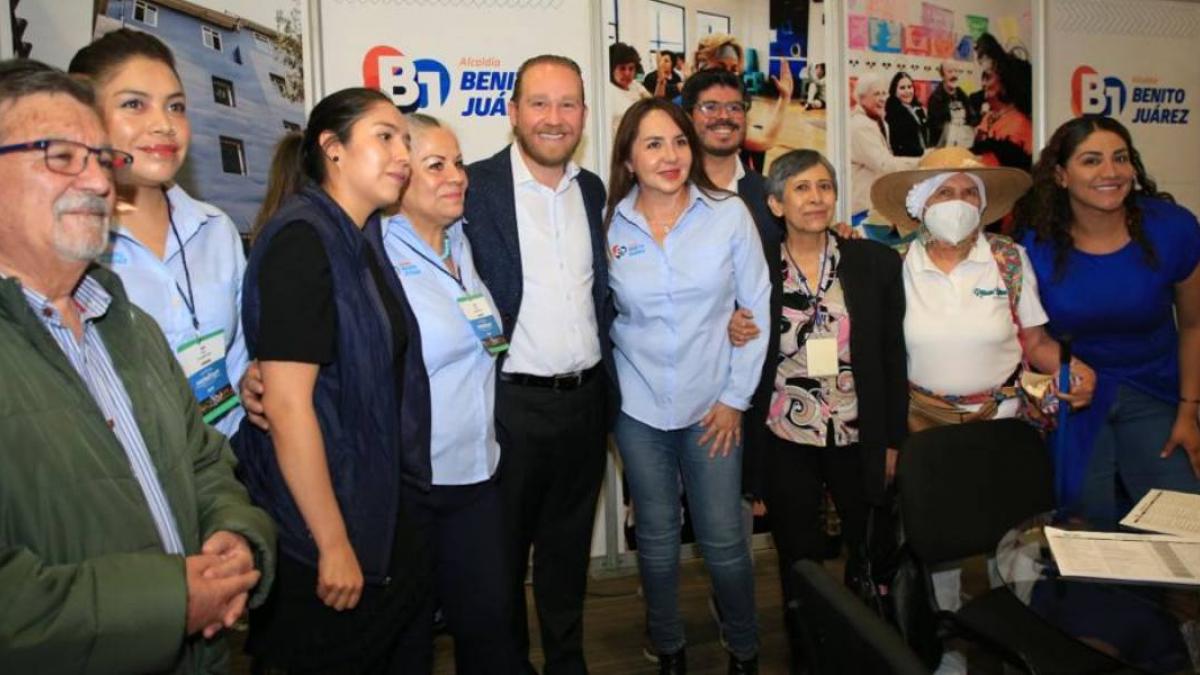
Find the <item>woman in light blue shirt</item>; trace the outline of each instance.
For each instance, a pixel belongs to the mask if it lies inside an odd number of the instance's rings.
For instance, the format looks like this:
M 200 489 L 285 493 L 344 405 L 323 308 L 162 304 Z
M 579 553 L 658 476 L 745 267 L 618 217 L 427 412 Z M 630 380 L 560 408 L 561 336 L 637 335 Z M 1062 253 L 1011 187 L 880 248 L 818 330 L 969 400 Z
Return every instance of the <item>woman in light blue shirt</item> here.
M 678 567 L 680 536 L 679 490 L 686 492 L 696 537 L 710 573 L 730 654 L 730 673 L 757 673 L 758 640 L 753 593 L 753 572 L 741 514 L 742 416 L 758 383 L 767 349 L 765 337 L 739 347 L 731 346 L 725 326 L 736 305 L 750 310 L 765 336 L 770 292 L 766 262 L 752 217 L 740 197 L 715 187 L 705 173 L 692 124 L 675 105 L 657 98 L 635 102 L 621 121 L 614 144 L 606 220 L 611 258 L 610 278 L 617 314 L 611 333 L 623 405 L 614 431 L 627 476 L 634 509 L 640 570 L 647 604 L 650 637 L 659 658 L 661 673 L 685 672 L 684 633 L 678 606 Z
M 173 181 L 186 159 L 190 138 L 185 93 L 171 52 L 159 39 L 142 32 L 122 29 L 109 33 L 80 50 L 71 61 L 69 71 L 89 77 L 95 88 L 98 108 L 114 147 L 133 155 L 133 165 L 116 173 L 118 200 L 110 237 L 111 245 L 100 261 L 119 275 L 131 300 L 155 319 L 185 371 L 205 420 L 228 436 L 236 430 L 243 414 L 234 386 L 246 368 L 247 357 L 240 322 L 241 283 L 246 261 L 237 228 L 223 211 L 193 198 Z
M 500 457 L 494 422 L 494 401 L 498 354 L 507 349 L 492 298 L 473 266 L 471 247 L 463 231 L 462 217 L 467 178 L 455 133 L 430 116 L 415 114 L 408 116 L 411 175 L 398 212 L 383 223 L 383 240 L 388 259 L 398 276 L 420 327 L 422 356 L 429 378 L 432 417 L 430 445 L 432 486 L 427 493 L 405 485 L 401 496 L 427 547 L 433 552 L 431 576 L 450 632 L 454 639 L 457 673 L 506 673 L 516 668 L 516 652 L 507 626 L 510 616 L 500 490 L 494 478 Z M 433 606 L 422 614 L 432 627 Z

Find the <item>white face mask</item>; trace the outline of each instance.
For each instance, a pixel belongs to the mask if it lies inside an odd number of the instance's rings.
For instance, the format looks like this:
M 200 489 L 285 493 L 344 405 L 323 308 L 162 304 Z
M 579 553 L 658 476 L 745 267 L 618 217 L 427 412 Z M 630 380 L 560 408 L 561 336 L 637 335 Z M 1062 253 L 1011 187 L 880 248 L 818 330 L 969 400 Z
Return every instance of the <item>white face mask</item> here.
M 938 203 L 926 208 L 923 220 L 925 226 L 934 238 L 950 244 L 958 244 L 980 225 L 980 209 L 974 205 L 961 200 L 952 200 Z

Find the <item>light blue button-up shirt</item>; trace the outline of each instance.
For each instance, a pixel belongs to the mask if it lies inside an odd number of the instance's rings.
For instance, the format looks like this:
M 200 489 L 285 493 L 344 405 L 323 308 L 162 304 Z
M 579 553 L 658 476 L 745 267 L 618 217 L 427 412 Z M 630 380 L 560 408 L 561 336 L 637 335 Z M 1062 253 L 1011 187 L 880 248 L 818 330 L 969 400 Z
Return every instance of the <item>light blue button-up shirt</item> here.
M 247 356 L 240 318 L 241 286 L 246 261 L 237 228 L 225 213 L 215 207 L 194 199 L 177 185 L 166 192 L 175 227 L 183 244 L 182 256 L 175 235 L 168 231 L 164 259 L 160 259 L 117 222 L 113 223 L 109 249 L 99 261 L 120 276 L 131 301 L 145 311 L 156 321 L 173 350 L 193 339 L 220 329 L 224 331 L 227 373 L 235 392 L 247 366 Z M 229 437 L 236 431 L 245 413 L 239 404 L 213 425 Z M 190 280 L 199 330 L 194 327 L 188 305 L 188 275 Z M 188 274 L 183 270 L 185 257 Z
M 697 423 L 717 401 L 739 410 L 746 410 L 760 377 L 767 348 L 770 284 L 762 247 L 752 217 L 740 198 L 713 199 L 690 185 L 688 205 L 660 248 L 645 219 L 634 207 L 638 193 L 637 187 L 618 204 L 608 234 L 610 258 L 610 285 L 614 293 L 617 314 L 611 332 L 624 413 L 648 425 L 663 430 L 683 429 Z M 727 329 L 735 304 L 752 310 L 761 335 L 739 349 L 731 345 Z
M 439 256 L 413 229 L 406 217 L 397 214 L 383 222 L 383 239 L 388 258 L 400 279 L 420 329 L 423 360 L 429 377 L 432 415 L 430 452 L 433 485 L 466 485 L 485 481 L 494 474 L 500 455 L 494 423 L 496 359 L 487 352 L 459 307 L 456 299 L 467 294 L 481 293 L 495 312 L 491 296 L 474 268 L 470 245 L 464 234 L 461 220 L 448 228 L 446 233 L 461 282 L 456 282 Z
M 26 301 L 67 357 L 73 368 L 77 372 L 126 453 L 133 474 L 145 497 L 166 553 L 183 555 L 184 549 L 175 519 L 140 430 L 133 415 L 132 404 L 94 321 L 108 311 L 112 298 L 99 282 L 86 275 L 72 295 L 80 310 L 80 318 L 83 329 L 81 339 L 77 341 L 70 328 L 64 324 L 58 310 L 41 294 L 22 286 Z

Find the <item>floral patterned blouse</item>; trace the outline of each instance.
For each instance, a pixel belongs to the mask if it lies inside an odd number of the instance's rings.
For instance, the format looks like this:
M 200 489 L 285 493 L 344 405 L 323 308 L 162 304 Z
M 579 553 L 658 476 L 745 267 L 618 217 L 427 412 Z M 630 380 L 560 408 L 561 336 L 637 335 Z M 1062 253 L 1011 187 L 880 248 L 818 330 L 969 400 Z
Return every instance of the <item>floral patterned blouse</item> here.
M 767 423 L 775 435 L 794 443 L 825 447 L 830 429 L 833 433 L 833 445 L 840 447 L 858 442 L 857 399 L 851 365 L 850 342 L 850 321 L 837 271 L 840 257 L 835 237 L 828 237 L 824 276 L 816 293 L 815 307 L 820 309 L 821 327 L 814 326 L 814 303 L 802 274 L 790 258 L 785 244 L 781 253 L 783 281 L 780 344 L 774 389 L 767 414 Z M 815 329 L 820 334 L 837 334 L 838 372 L 837 376 L 809 377 L 806 359 L 805 342 Z

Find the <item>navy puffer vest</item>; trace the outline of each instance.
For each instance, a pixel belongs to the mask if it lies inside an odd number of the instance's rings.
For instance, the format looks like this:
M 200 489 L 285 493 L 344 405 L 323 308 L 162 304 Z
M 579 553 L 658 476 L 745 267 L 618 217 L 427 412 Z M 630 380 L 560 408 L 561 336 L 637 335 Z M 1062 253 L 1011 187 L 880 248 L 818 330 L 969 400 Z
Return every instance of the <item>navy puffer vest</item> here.
M 284 228 L 305 223 L 312 226 L 322 241 L 330 266 L 337 323 L 335 362 L 320 367 L 312 399 L 324 441 L 330 478 L 352 544 L 367 581 L 378 582 L 386 579 L 400 502 L 400 481 L 424 491 L 430 488 L 430 401 L 427 375 L 422 360 L 418 326 L 378 237 L 378 216 L 373 216 L 363 233 L 322 189 L 311 186 L 288 198 L 259 234 L 249 258 L 243 283 L 242 316 L 249 357 L 256 358 L 261 300 L 258 285 L 259 267 L 273 237 Z M 270 512 L 279 526 L 279 550 L 316 568 L 319 552 L 280 471 L 271 436 L 244 420 L 233 442 L 239 461 L 238 473 L 256 503 Z M 381 267 L 406 314 L 408 342 L 404 367 L 403 399 L 398 406 L 390 323 L 365 258 L 376 249 Z

